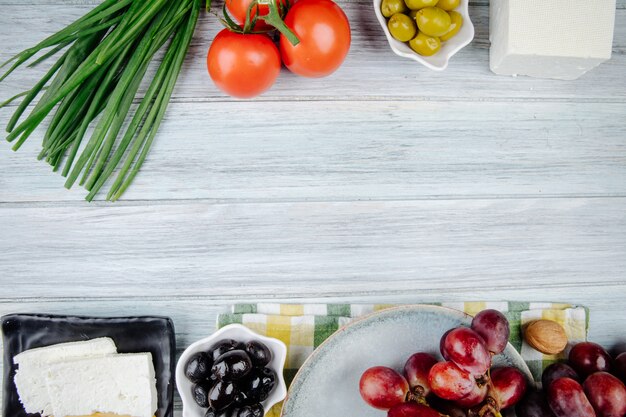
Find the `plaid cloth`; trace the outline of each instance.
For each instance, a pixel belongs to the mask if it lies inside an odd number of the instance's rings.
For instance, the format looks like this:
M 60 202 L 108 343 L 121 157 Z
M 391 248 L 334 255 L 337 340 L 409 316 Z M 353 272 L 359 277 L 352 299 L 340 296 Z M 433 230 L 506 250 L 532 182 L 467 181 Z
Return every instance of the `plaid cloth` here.
M 322 342 L 342 326 L 348 324 L 352 319 L 396 305 L 386 304 L 294 304 L 261 303 L 257 304 L 237 304 L 233 306 L 232 312 L 218 315 L 218 328 L 234 323 L 242 324 L 261 334 L 282 340 L 288 348 L 285 370 L 285 378 L 288 385 L 304 361 Z M 570 343 L 574 343 L 586 340 L 588 327 L 588 310 L 583 307 L 557 303 L 499 302 L 457 302 L 455 303 L 429 303 L 463 311 L 471 315 L 488 308 L 496 309 L 504 313 L 509 321 L 511 330 L 510 343 L 516 348 L 527 363 L 536 381 L 540 381 L 542 370 L 548 365 L 564 357 L 565 353 L 558 355 L 544 355 L 523 342 L 521 327 L 530 321 L 543 318 L 556 321 L 564 327 Z M 278 417 L 283 403 L 276 405 L 266 416 Z

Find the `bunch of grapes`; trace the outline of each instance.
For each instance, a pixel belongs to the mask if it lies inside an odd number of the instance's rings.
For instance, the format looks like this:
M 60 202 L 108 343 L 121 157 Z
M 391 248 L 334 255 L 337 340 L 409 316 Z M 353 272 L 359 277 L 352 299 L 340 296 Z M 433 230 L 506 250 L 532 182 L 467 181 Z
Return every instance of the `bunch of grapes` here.
M 518 417 L 626 417 L 626 388 L 624 384 L 626 380 L 626 352 L 622 353 L 613 359 L 604 348 L 594 342 L 583 342 L 575 345 L 570 351 L 567 363 L 556 363 L 547 367 L 542 374 L 542 384 L 544 391 L 531 391 L 516 407 Z
M 510 333 L 508 321 L 503 314 L 495 310 L 484 310 L 475 316 L 470 328 L 461 326 L 448 331 L 441 337 L 439 349 L 445 361 L 439 361 L 429 353 L 421 352 L 415 353 L 407 360 L 402 374 L 391 368 L 380 366 L 370 368 L 363 373 L 360 382 L 360 393 L 365 402 L 378 409 L 387 410 L 387 417 L 501 417 L 500 411 L 516 404 L 526 393 L 527 382 L 523 374 L 517 368 L 507 367 L 491 369 L 492 357 L 502 352 L 507 345 Z

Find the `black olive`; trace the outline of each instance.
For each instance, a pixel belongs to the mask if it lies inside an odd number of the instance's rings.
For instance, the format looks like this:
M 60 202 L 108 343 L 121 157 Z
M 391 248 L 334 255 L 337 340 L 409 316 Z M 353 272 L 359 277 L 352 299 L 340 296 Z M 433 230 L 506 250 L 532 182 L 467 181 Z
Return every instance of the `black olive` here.
M 271 369 L 266 367 L 262 369 L 260 376 L 261 376 L 261 389 L 267 394 L 269 394 L 275 386 L 277 378 L 277 374 Z
M 204 352 L 198 352 L 191 356 L 191 357 L 187 362 L 185 366 L 185 374 L 189 380 L 196 383 L 207 379 L 210 377 L 211 368 L 213 364 L 212 359 Z
M 238 409 L 229 407 L 227 407 L 224 409 L 219 411 L 215 411 L 215 415 L 209 417 L 230 417 L 233 415 L 233 411 L 236 413 Z M 203 417 L 207 417 L 209 416 L 205 416 Z
M 217 412 L 214 408 L 210 407 L 209 407 L 204 416 L 205 417 L 217 417 Z
M 231 405 L 234 401 L 237 391 L 233 383 L 224 381 L 218 381 L 211 389 L 208 394 L 208 398 L 210 406 L 219 411 L 223 410 Z
M 247 353 L 242 350 L 232 350 L 221 355 L 215 362 L 211 370 L 212 373 L 220 380 L 228 381 L 239 380 L 248 374 L 252 368 L 252 363 Z
M 200 407 L 205 408 L 209 407 L 208 396 L 208 389 L 206 385 L 200 384 L 194 384 L 192 387 L 192 393 L 194 400 Z
M 240 404 L 248 404 L 248 394 L 240 390 L 239 389 L 236 395 L 235 396 L 235 400 L 234 398 L 235 403 Z
M 232 339 L 224 339 L 217 342 L 207 353 L 215 362 L 218 357 L 229 351 L 237 349 L 240 347 L 241 343 L 238 342 Z
M 233 415 L 233 411 L 235 414 L 238 410 L 239 409 L 229 407 L 229 408 L 223 410 L 219 413 L 217 417 L 232 417 Z
M 258 403 L 246 406 L 240 408 L 236 417 L 263 417 L 264 415 L 264 410 L 261 404 L 259 403 Z
M 247 397 L 245 404 L 251 404 L 261 402 L 265 400 L 268 396 L 268 392 L 263 389 L 262 384 L 263 379 L 262 370 L 254 370 L 251 374 L 239 383 L 239 387 L 242 392 L 246 393 Z
M 207 412 L 204 417 L 231 417 L 233 410 L 233 409 L 229 407 L 219 411 L 214 410 L 213 408 L 209 408 L 209 411 L 208 411 Z M 210 411 L 211 411 L 211 415 L 209 412 Z
M 262 343 L 257 341 L 251 341 L 246 344 L 245 349 L 249 356 L 254 366 L 259 367 L 264 367 L 272 360 L 272 356 L 270 349 Z

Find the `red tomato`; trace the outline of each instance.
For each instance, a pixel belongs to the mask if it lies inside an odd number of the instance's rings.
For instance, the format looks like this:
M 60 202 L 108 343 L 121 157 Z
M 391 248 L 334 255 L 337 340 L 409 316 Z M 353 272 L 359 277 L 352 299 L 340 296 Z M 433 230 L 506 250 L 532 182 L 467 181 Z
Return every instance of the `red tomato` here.
M 245 22 L 246 14 L 249 7 L 253 0 L 225 0 L 227 9 L 231 15 L 239 24 L 243 25 Z M 266 4 L 259 4 L 251 10 L 250 20 L 256 15 L 258 10 L 260 16 L 264 16 L 268 14 L 269 10 L 269 6 Z M 262 20 L 258 19 L 254 27 L 254 30 L 261 30 L 274 29 L 269 25 Z M 282 4 L 286 6 L 291 3 L 287 0 L 281 0 Z
M 208 71 L 213 81 L 218 88 L 232 96 L 240 98 L 250 98 L 258 95 L 270 88 L 274 83 L 279 74 L 281 65 L 280 56 L 278 49 L 268 36 L 259 34 L 241 34 L 233 32 L 227 29 L 222 29 L 215 38 L 210 47 L 207 58 Z
M 282 59 L 288 69 L 299 75 L 307 77 L 324 77 L 335 71 L 343 62 L 350 48 L 351 37 L 349 21 L 341 8 L 331 0 L 299 0 L 289 11 L 285 19 L 286 24 L 300 39 L 299 45 L 293 46 L 285 36 L 281 34 L 279 43 Z

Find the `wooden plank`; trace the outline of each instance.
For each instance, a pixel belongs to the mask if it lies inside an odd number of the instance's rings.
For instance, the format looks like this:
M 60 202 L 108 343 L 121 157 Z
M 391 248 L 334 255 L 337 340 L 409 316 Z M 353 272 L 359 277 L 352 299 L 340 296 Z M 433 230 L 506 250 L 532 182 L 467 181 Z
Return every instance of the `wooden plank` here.
M 260 200 L 316 200 L 434 198 L 452 196 L 475 197 L 624 195 L 626 184 L 626 126 L 623 122 L 626 111 L 626 103 L 583 103 L 513 102 L 505 105 L 497 102 L 343 102 L 298 102 L 256 102 L 197 103 L 172 103 L 146 164 L 125 198 L 129 200 L 165 199 Z M 18 153 L 10 152 L 8 144 L 0 144 L 0 201 L 81 201 L 87 193 L 78 187 L 69 192 L 63 189 L 64 179 L 43 162 L 36 161 L 41 136 L 36 133 Z M 0 120 L 9 117 L 5 109 L 0 111 Z
M 70 5 L 81 6 L 88 5 L 93 6 L 101 3 L 101 0 L 22 0 L 24 1 L 16 0 L 0 0 L 0 5 L 22 5 L 26 4 L 31 5 L 48 6 L 53 5 L 60 6 Z M 489 0 L 470 0 L 469 4 L 477 6 L 489 6 Z M 616 0 L 616 7 L 619 9 L 626 8 L 626 0 Z M 355 2 L 362 1 L 364 0 L 341 0 L 340 3 Z
M 444 73 L 435 73 L 413 61 L 393 55 L 368 1 L 341 3 L 352 23 L 353 41 L 351 51 L 344 65 L 332 76 L 321 79 L 307 79 L 295 76 L 284 69 L 274 88 L 262 96 L 261 100 L 348 100 L 352 99 L 367 100 L 392 97 L 407 100 L 427 100 L 444 98 L 450 100 L 519 99 L 581 100 L 626 102 L 626 81 L 623 76 L 626 71 L 626 10 L 618 10 L 617 17 L 613 58 L 576 81 L 541 80 L 523 77 L 496 76 L 488 70 L 488 6 L 473 7 L 472 15 L 476 28 L 476 37 L 473 43 L 452 59 L 450 67 Z M 33 45 L 44 37 L 86 12 L 88 7 L 56 5 L 40 5 L 34 14 L 32 5 L 5 5 L 0 16 L 0 44 L 11 46 L 0 51 L 0 61 L 4 61 L 17 52 Z M 216 17 L 203 13 L 185 66 L 174 95 L 174 100 L 217 101 L 233 100 L 217 90 L 212 83 L 206 71 L 206 54 L 211 41 L 221 27 Z M 7 79 L 0 87 L 0 97 L 7 98 L 32 86 L 47 69 L 47 64 L 34 69 L 24 69 Z
M 214 297 L 292 297 L 320 293 L 328 295 L 416 294 L 442 297 L 449 292 L 464 291 L 483 297 L 491 291 L 506 292 L 512 299 L 520 291 L 532 290 L 547 299 L 574 297 L 581 287 L 595 287 L 594 292 L 580 295 L 598 301 L 615 296 L 611 289 L 623 285 L 626 266 L 626 198 L 439 200 L 363 202 L 212 204 L 186 201 L 180 204 L 61 206 L 1 206 L 0 265 L 5 281 L 17 284 L 3 286 L 2 298 L 15 300 L 48 297 L 191 297 L 207 295 Z

